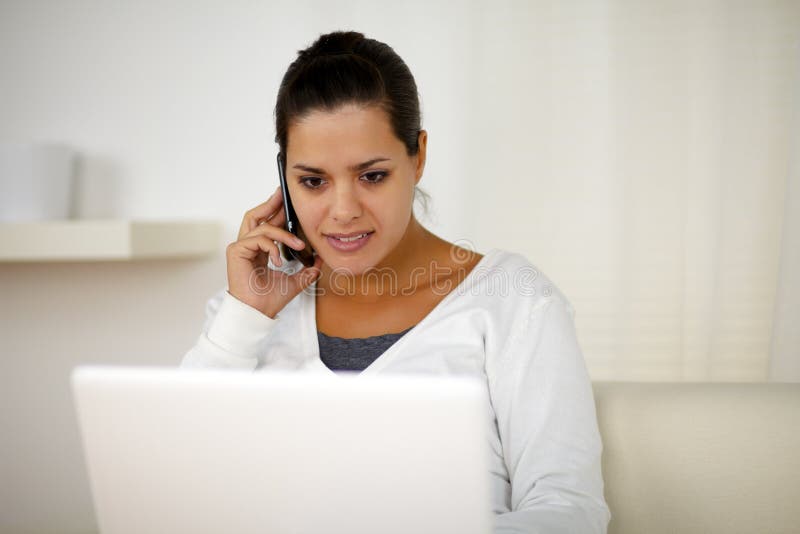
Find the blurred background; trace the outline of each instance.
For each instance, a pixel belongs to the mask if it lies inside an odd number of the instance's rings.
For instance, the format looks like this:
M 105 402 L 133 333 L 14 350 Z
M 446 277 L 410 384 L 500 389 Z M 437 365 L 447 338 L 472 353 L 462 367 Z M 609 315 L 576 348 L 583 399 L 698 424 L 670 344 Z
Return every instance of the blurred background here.
M 421 185 L 432 197 L 431 212 L 420 220 L 443 238 L 473 245 L 481 254 L 498 247 L 523 253 L 558 285 L 575 307 L 578 335 L 593 380 L 634 381 L 800 381 L 800 93 L 800 2 L 751 0 L 435 1 L 86 1 L 0 0 L 0 144 L 63 145 L 75 151 L 74 186 L 68 217 L 87 221 L 218 220 L 222 234 L 207 254 L 189 257 L 26 260 L 7 254 L 0 267 L 0 532 L 91 532 L 95 527 L 68 379 L 71 368 L 81 363 L 177 364 L 199 335 L 207 298 L 226 285 L 224 249 L 235 238 L 243 213 L 267 198 L 277 186 L 272 112 L 280 79 L 297 52 L 327 31 L 353 29 L 392 45 L 417 78 L 429 143 L 428 163 Z M 54 238 L 35 247 L 63 246 Z

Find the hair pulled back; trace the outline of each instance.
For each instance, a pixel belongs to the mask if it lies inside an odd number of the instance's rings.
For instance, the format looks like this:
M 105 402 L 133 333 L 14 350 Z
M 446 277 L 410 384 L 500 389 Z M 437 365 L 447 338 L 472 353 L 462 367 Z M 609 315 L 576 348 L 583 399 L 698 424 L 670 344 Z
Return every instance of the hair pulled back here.
M 380 106 L 388 114 L 394 134 L 404 143 L 408 155 L 413 156 L 419 152 L 418 135 L 421 129 L 421 118 L 418 92 L 414 77 L 405 63 L 390 46 L 354 31 L 336 31 L 322 35 L 308 48 L 298 51 L 298 57 L 288 68 L 281 82 L 274 112 L 276 132 L 276 140 L 285 159 L 289 124 L 316 110 L 332 111 L 345 104 L 374 105 Z

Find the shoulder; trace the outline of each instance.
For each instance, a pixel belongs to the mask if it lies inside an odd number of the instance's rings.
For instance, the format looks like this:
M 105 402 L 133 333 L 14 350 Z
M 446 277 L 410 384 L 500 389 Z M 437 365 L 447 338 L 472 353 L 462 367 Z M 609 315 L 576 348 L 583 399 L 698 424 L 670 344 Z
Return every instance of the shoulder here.
M 494 307 L 514 308 L 518 311 L 540 306 L 548 302 L 559 301 L 573 314 L 573 307 L 566 296 L 551 278 L 536 264 L 531 261 L 523 254 L 509 250 L 494 248 L 485 254 L 468 279 L 469 285 L 464 290 L 481 297 Z
M 574 319 L 575 311 L 569 300 L 552 278 L 522 254 L 505 250 L 496 250 L 494 261 L 485 264 L 486 273 L 483 280 L 483 300 L 486 304 L 487 328 L 485 342 L 486 355 L 485 369 L 491 384 L 496 385 L 505 380 L 516 381 L 521 369 L 525 369 L 533 363 L 535 354 L 541 351 L 548 352 L 547 358 L 539 358 L 539 363 L 553 364 L 552 358 L 558 358 L 574 337 Z

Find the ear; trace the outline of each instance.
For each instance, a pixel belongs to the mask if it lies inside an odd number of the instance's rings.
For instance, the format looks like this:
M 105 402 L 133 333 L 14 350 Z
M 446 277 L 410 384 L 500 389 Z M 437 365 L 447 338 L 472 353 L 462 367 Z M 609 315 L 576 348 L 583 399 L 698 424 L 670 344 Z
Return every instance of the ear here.
M 420 130 L 418 137 L 418 147 L 416 171 L 415 181 L 415 185 L 419 182 L 423 174 L 426 160 L 427 133 L 426 130 Z

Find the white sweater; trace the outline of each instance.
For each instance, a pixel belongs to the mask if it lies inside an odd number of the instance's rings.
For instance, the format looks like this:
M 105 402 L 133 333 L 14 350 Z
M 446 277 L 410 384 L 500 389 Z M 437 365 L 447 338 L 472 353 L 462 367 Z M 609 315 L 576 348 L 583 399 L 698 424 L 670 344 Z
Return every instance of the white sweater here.
M 492 248 L 462 282 L 422 320 L 367 367 L 361 374 L 393 373 L 464 374 L 477 375 L 487 386 L 491 413 L 487 414 L 487 433 L 491 448 L 492 508 L 495 514 L 494 533 L 605 533 L 610 516 L 604 497 L 601 469 L 601 442 L 590 381 L 574 327 L 574 309 L 558 288 L 522 255 Z M 273 320 L 222 290 L 207 301 L 205 326 L 195 346 L 183 357 L 183 367 L 222 367 L 254 369 L 292 369 L 310 372 L 334 373 L 319 358 L 313 285 L 295 297 Z

